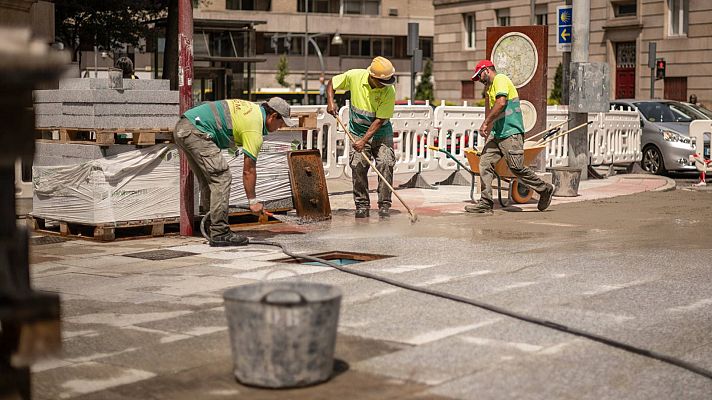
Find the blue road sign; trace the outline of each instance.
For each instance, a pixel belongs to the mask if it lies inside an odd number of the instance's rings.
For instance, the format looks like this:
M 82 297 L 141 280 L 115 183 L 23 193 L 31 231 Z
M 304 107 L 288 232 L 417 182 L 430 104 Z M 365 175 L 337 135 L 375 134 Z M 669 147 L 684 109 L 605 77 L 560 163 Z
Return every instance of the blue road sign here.
M 565 26 L 563 27 L 559 27 L 558 30 L 558 36 L 557 43 L 560 44 L 571 44 L 571 27 Z
M 557 9 L 557 51 L 562 52 L 571 51 L 572 35 L 572 6 L 559 6 Z

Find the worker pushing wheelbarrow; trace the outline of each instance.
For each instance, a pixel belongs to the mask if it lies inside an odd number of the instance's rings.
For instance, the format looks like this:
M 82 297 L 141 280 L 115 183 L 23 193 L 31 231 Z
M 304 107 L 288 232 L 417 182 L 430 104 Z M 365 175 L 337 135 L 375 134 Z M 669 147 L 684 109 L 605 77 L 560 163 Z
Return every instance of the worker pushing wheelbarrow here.
M 488 214 L 492 213 L 494 203 L 492 197 L 492 182 L 495 176 L 498 177 L 501 204 L 501 177 L 511 177 L 510 197 L 521 200 L 531 198 L 531 193 L 519 190 L 518 186 L 522 184 L 540 194 L 537 209 L 544 211 L 549 207 L 555 186 L 540 179 L 528 166 L 527 158 L 533 160 L 539 152 L 545 148 L 545 144 L 524 147 L 524 125 L 518 93 L 512 82 L 506 75 L 497 73 L 494 64 L 488 60 L 482 60 L 476 66 L 472 80 L 483 82 L 487 96 L 485 103 L 485 119 L 479 130 L 479 134 L 486 140 L 482 152 L 470 151 L 465 153 L 471 166 L 470 172 L 480 174 L 481 198 L 476 204 L 465 206 L 466 212 Z M 519 196 L 523 192 L 528 195 Z
M 500 159 L 495 166 L 495 175 L 498 180 L 497 190 L 499 203 L 502 207 L 506 207 L 512 202 L 520 204 L 524 204 L 530 201 L 533 196 L 534 191 L 525 185 L 519 183 L 516 176 L 508 167 L 505 159 Z M 590 124 L 591 122 L 586 123 L 565 131 L 561 132 L 562 126 L 571 120 L 567 120 L 560 123 L 537 134 L 527 139 L 524 143 L 524 165 L 531 165 L 548 143 L 569 134 Z M 474 198 L 474 186 L 475 182 L 474 177 L 480 175 L 480 151 L 474 148 L 469 148 L 464 151 L 470 168 L 455 157 L 450 151 L 436 146 L 429 146 L 430 150 L 441 152 L 458 164 L 461 168 L 470 173 L 472 175 L 470 197 L 473 202 L 477 202 Z M 502 199 L 502 181 L 507 182 L 509 187 L 507 200 Z

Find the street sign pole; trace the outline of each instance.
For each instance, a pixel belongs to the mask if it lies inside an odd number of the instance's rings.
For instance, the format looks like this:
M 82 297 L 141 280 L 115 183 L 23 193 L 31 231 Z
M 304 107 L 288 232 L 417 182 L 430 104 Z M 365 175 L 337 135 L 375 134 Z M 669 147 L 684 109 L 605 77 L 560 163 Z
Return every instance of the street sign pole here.
M 572 69 L 580 63 L 587 63 L 589 56 L 590 3 L 590 0 L 576 0 L 572 8 L 572 19 L 571 23 L 572 31 L 571 62 Z M 588 143 L 588 129 L 579 129 L 569 135 L 569 166 L 580 169 L 582 181 L 588 179 L 589 152 Z M 588 112 L 572 112 L 572 104 L 569 104 L 569 129 L 588 122 Z M 565 84 L 570 84 L 570 78 Z M 571 98 L 573 94 L 569 93 Z
M 411 57 L 411 72 L 410 95 L 411 102 L 414 102 L 415 92 L 415 80 L 419 69 L 418 66 L 417 54 L 416 54 L 419 47 L 419 23 L 408 23 L 407 50 L 407 55 Z M 422 64 L 422 51 L 420 63 Z
M 193 15 L 192 0 L 178 0 L 178 50 L 179 54 L 178 77 L 179 99 L 179 110 L 181 115 L 192 107 L 193 52 Z M 186 157 L 181 153 L 180 162 L 180 234 L 184 236 L 192 236 L 193 232 L 194 208 L 194 179 Z
M 655 74 L 656 60 L 656 42 L 649 42 L 649 49 L 648 66 L 650 69 L 650 99 L 654 99 L 655 82 L 656 78 Z
M 557 7 L 557 50 L 563 53 L 562 56 L 562 80 L 561 84 L 562 94 L 562 104 L 567 105 L 569 104 L 569 90 L 568 83 L 570 79 L 571 46 L 572 22 L 572 0 L 566 0 L 566 6 Z

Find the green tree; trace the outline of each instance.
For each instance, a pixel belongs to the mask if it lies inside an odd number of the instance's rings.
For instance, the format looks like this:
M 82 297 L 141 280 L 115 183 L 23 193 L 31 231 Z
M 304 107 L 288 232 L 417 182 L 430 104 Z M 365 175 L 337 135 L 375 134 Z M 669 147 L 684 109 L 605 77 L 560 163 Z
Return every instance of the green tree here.
M 72 49 L 74 60 L 79 61 L 82 50 L 92 50 L 94 46 L 99 46 L 108 51 L 122 47 L 126 44 L 137 46 L 140 39 L 148 37 L 150 31 L 147 21 L 163 16 L 168 12 L 168 0 L 55 0 L 55 20 L 57 37 L 68 49 Z
M 428 59 L 426 62 L 422 76 L 420 81 L 416 88 L 415 99 L 418 100 L 428 100 L 432 102 L 434 98 L 432 76 L 432 62 Z
M 286 55 L 282 55 L 279 60 L 277 67 L 277 72 L 275 76 L 277 83 L 284 87 L 288 87 L 289 83 L 286 80 L 286 78 L 289 74 L 288 63 Z
M 563 70 L 562 63 L 559 63 L 556 70 L 554 78 L 554 86 L 550 94 L 549 99 L 550 103 L 561 104 L 562 100 Z

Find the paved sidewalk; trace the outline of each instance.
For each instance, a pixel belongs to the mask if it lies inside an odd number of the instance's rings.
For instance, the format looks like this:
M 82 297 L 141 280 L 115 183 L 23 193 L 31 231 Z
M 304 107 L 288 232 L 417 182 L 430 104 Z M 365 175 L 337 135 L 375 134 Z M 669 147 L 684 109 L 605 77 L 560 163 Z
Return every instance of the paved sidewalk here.
M 62 294 L 64 353 L 33 366 L 33 391 L 36 399 L 359 399 L 611 399 L 709 399 L 712 382 L 686 370 L 543 327 L 532 325 L 484 310 L 404 290 L 323 267 L 280 263 L 284 255 L 269 247 L 210 248 L 202 238 L 166 237 L 105 243 L 77 240 L 31 246 L 31 270 L 34 288 Z M 478 300 L 603 335 L 668 354 L 712 370 L 712 288 L 709 284 L 710 225 L 710 192 L 664 191 L 673 186 L 668 179 L 649 176 L 621 175 L 607 180 L 582 182 L 581 197 L 555 200 L 550 212 L 515 212 L 535 209 L 535 203 L 496 211 L 494 216 L 482 218 L 461 211 L 469 196 L 469 187 L 444 187 L 434 191 L 410 189 L 398 192 L 415 205 L 421 218 L 413 226 L 397 204 L 391 219 L 354 220 L 350 194 L 332 196 L 333 220 L 305 225 L 278 224 L 247 229 L 248 236 L 279 241 L 295 251 L 309 254 L 337 250 L 393 256 L 350 267 Z M 232 378 L 230 349 L 221 295 L 226 288 L 265 280 L 296 279 L 284 267 L 294 270 L 302 280 L 337 285 L 343 292 L 334 378 L 325 384 L 303 389 L 270 391 L 240 385 Z M 155 261 L 136 258 L 136 253 L 169 249 L 177 258 Z

